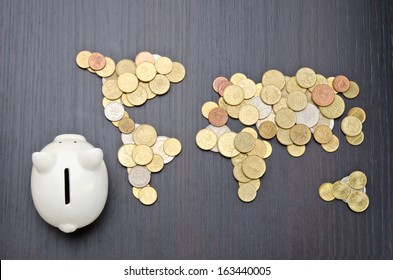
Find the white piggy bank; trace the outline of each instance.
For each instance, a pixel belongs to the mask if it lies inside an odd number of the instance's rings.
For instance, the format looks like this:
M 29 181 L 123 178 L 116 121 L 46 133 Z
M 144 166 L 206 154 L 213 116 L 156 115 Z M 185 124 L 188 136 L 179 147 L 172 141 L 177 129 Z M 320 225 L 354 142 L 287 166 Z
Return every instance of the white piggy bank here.
M 56 137 L 53 142 L 44 147 L 40 152 L 36 152 L 32 154 L 33 165 L 31 179 L 31 188 L 33 201 L 36 208 L 41 217 L 47 222 L 52 225 L 67 233 L 73 232 L 78 228 L 85 226 L 93 222 L 101 213 L 105 205 L 108 192 L 108 176 L 106 166 L 103 159 L 103 153 L 101 149 L 95 148 L 90 144 L 86 140 L 83 136 L 74 134 L 64 134 Z

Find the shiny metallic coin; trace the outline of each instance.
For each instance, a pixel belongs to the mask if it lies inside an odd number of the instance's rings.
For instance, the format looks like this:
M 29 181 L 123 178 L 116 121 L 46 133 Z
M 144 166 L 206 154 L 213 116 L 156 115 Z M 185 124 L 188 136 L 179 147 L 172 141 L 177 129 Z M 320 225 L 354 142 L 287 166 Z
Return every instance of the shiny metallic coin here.
M 146 167 L 142 166 L 136 166 L 131 168 L 128 174 L 128 179 L 131 185 L 134 187 L 142 188 L 149 184 L 151 177 L 151 173 Z
M 119 121 L 123 116 L 125 111 L 123 105 L 116 102 L 113 102 L 109 104 L 104 108 L 104 113 L 107 119 L 111 121 Z

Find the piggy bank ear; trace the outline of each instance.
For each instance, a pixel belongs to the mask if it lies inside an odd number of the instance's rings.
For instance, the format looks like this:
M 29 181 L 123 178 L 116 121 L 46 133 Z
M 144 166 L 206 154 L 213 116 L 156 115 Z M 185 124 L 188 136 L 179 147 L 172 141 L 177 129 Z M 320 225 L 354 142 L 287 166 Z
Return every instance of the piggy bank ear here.
M 93 170 L 97 169 L 103 160 L 103 153 L 101 149 L 97 148 L 93 148 L 83 152 L 78 156 L 78 160 L 82 167 L 92 171 Z
M 36 152 L 32 154 L 32 159 L 33 165 L 38 171 L 42 173 L 50 171 L 52 169 L 56 162 L 57 158 L 55 154 L 46 152 Z

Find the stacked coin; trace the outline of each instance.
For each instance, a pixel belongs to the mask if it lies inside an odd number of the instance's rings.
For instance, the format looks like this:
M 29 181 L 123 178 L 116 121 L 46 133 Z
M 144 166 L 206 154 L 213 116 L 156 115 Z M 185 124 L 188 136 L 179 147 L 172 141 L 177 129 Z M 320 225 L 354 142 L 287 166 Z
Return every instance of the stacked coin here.
M 215 122 L 216 118 L 211 119 L 211 112 L 208 117 L 211 124 L 199 131 L 196 136 L 196 142 L 199 148 L 203 150 L 209 150 L 214 152 L 218 152 L 225 157 L 230 158 L 233 165 L 233 176 L 238 182 L 238 197 L 244 202 L 250 202 L 254 200 L 260 187 L 260 179 L 264 174 L 266 170 L 266 165 L 264 159 L 270 156 L 272 149 L 271 145 L 266 141 L 258 139 L 258 134 L 253 128 L 246 128 L 238 133 L 231 131 L 223 122 L 219 122 L 220 126 L 214 126 L 219 124 Z
M 213 82 L 213 89 L 221 96 L 217 103 L 210 101 L 205 103 L 202 108 L 202 114 L 210 120 L 210 110 L 217 114 L 219 107 L 231 117 L 248 126 L 255 124 L 261 137 L 268 140 L 276 137 L 279 142 L 287 147 L 288 154 L 298 157 L 304 154 L 306 145 L 313 136 L 316 142 L 320 144 L 325 151 L 332 152 L 338 149 L 339 140 L 332 132 L 334 121 L 344 113 L 345 107 L 344 100 L 336 93 L 341 93 L 348 98 L 355 98 L 359 92 L 359 88 L 355 82 L 350 81 L 343 75 L 326 78 L 320 74 L 316 74 L 312 69 L 304 67 L 298 70 L 294 77 L 284 76 L 279 70 L 269 70 L 262 75 L 261 83 L 256 84 L 241 73 L 233 74 L 229 80 L 224 77 L 217 77 Z M 356 139 L 349 139 L 354 143 L 359 143 L 359 137 L 364 134 L 358 134 Z M 220 112 L 220 116 L 224 116 L 224 112 Z M 220 119 L 224 121 L 225 117 Z M 358 114 L 357 110 L 354 114 Z
M 359 145 L 363 142 L 364 138 L 364 134 L 362 130 L 362 125 L 366 119 L 366 115 L 363 109 L 359 107 L 354 107 L 349 110 L 348 115 L 348 116 L 344 118 L 341 122 L 341 128 L 342 132 L 346 135 L 346 139 L 348 143 L 355 146 Z
M 132 186 L 132 194 L 145 205 L 152 205 L 157 200 L 157 191 L 149 184 L 152 173 L 158 172 L 177 155 L 181 152 L 181 142 L 177 139 L 164 136 L 157 136 L 156 130 L 148 124 L 137 125 L 125 110 L 124 106 L 130 107 L 139 106 L 158 95 L 164 95 L 170 88 L 170 82 L 177 83 L 184 79 L 185 75 L 184 66 L 178 62 L 173 62 L 169 58 L 147 52 L 140 52 L 135 58 L 135 62 L 130 59 L 120 60 L 117 64 L 110 58 L 98 53 L 92 53 L 88 51 L 81 51 L 75 59 L 78 66 L 102 77 L 102 86 L 104 113 L 106 117 L 121 133 L 121 138 L 124 145 L 118 150 L 118 159 L 121 165 L 127 168 L 129 182 Z
M 354 171 L 348 176 L 339 181 L 337 181 L 334 183 L 326 182 L 322 184 L 319 188 L 319 196 L 325 201 L 331 201 L 335 199 L 341 200 L 348 204 L 350 209 L 355 212 L 363 212 L 368 208 L 369 204 L 369 199 L 366 193 L 366 189 L 367 179 L 366 175 L 360 171 Z

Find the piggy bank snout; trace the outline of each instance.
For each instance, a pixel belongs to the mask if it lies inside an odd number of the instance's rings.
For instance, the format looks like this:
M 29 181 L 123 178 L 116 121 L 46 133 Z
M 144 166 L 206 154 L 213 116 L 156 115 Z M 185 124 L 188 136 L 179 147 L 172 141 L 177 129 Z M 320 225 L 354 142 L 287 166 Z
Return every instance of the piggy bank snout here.
M 108 176 L 107 171 L 103 157 L 103 153 L 101 149 L 95 148 L 86 142 L 79 145 L 60 145 L 58 140 L 74 142 L 75 135 L 62 135 L 55 138 L 54 142 L 48 145 L 40 152 L 33 153 L 32 157 L 33 165 L 31 180 L 31 188 L 34 205 L 42 218 L 47 222 L 65 232 L 72 232 L 79 228 L 87 225 L 94 221 L 100 214 L 105 206 L 108 190 Z M 81 141 L 81 137 L 77 140 Z

